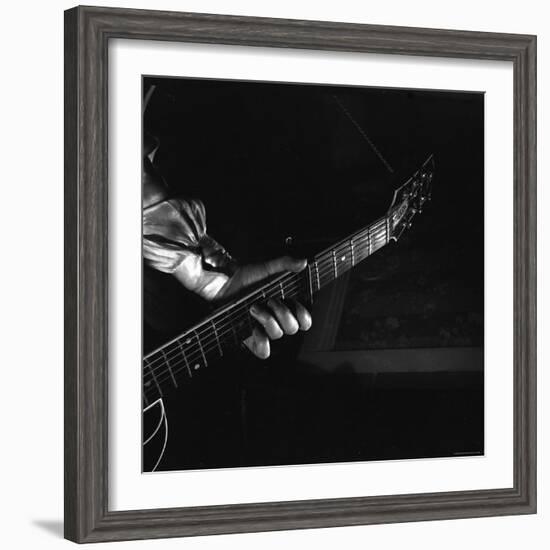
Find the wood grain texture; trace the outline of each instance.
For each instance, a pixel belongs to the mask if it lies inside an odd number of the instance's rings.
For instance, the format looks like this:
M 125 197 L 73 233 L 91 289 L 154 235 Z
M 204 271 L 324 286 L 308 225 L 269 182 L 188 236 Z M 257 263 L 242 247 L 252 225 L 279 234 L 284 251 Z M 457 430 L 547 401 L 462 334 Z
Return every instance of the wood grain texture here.
M 65 12 L 65 537 L 76 542 L 89 542 L 229 533 L 534 513 L 536 509 L 536 124 L 536 40 L 534 36 L 321 22 L 86 7 L 79 7 Z M 107 49 L 110 37 L 138 39 L 413 55 L 513 61 L 514 68 L 514 487 L 506 489 L 215 506 L 108 512 L 108 417 L 107 400 L 108 348 L 108 189 Z

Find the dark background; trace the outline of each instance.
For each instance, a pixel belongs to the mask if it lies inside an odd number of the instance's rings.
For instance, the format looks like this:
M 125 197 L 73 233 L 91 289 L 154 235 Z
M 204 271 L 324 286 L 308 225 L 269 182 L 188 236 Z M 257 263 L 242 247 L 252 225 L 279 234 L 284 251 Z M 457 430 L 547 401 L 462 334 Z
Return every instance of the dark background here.
M 144 117 L 144 128 L 162 142 L 155 161 L 173 193 L 202 199 L 206 206 L 209 232 L 243 264 L 287 253 L 308 257 L 386 213 L 395 189 L 433 152 L 436 166 L 432 200 L 399 242 L 383 248 L 315 298 L 312 333 L 275 343 L 270 360 L 259 361 L 239 351 L 225 364 L 208 372 L 168 402 L 171 435 L 181 425 L 181 436 L 171 439 L 162 469 L 173 469 L 444 456 L 483 453 L 483 122 L 484 94 L 471 93 L 155 78 L 144 78 L 144 91 L 153 83 L 157 86 Z M 206 312 L 166 276 L 152 274 L 181 314 L 181 330 Z M 342 108 L 342 104 L 391 166 L 391 173 Z M 144 324 L 144 346 L 169 335 L 155 334 Z M 290 235 L 293 245 L 284 245 Z

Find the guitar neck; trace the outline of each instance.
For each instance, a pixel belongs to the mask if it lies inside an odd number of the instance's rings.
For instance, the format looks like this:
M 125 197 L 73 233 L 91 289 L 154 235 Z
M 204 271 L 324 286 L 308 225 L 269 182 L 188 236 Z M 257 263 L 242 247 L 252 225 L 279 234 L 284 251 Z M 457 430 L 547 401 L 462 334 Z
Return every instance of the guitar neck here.
M 270 280 L 263 285 L 239 299 L 215 312 L 208 318 L 144 357 L 143 361 L 144 403 L 147 405 L 162 397 L 166 391 L 192 378 L 193 374 L 223 356 L 229 348 L 242 343 L 252 332 L 253 321 L 248 311 L 253 304 L 264 302 L 271 298 L 287 299 L 292 298 L 300 298 L 312 301 L 314 294 L 388 243 L 390 234 L 390 213 L 364 228 L 316 255 L 302 272 L 282 274 Z
M 311 281 L 312 293 L 317 292 L 343 274 L 384 246 L 389 243 L 390 227 L 390 218 L 385 216 L 359 231 L 346 238 L 315 256 L 313 260 L 308 263 L 309 278 Z

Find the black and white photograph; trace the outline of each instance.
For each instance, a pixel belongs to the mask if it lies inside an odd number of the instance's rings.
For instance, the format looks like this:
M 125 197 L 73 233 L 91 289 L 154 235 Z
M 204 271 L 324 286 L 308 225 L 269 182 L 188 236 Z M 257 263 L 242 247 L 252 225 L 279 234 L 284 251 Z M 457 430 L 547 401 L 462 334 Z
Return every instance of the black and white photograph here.
M 484 92 L 367 87 L 147 76 L 142 76 L 142 348 L 143 352 L 142 397 L 142 472 L 152 472 L 480 456 L 484 455 Z
M 23 286 L 5 285 L 19 308 L 9 324 L 23 328 L 25 341 L 11 341 L 13 367 L 25 380 L 4 385 L 11 401 L 8 427 L 25 442 L 11 458 L 25 467 L 23 478 L 8 466 L 9 504 L 32 503 L 33 533 L 55 528 L 75 544 L 195 537 L 241 547 L 302 547 L 405 546 L 413 539 L 438 549 L 442 539 L 461 549 L 489 539 L 504 546 L 532 546 L 541 530 L 540 492 L 541 386 L 537 382 L 537 251 L 537 146 L 537 65 L 542 18 L 525 15 L 530 7 L 498 11 L 479 5 L 448 11 L 436 3 L 358 6 L 347 14 L 341 4 L 285 8 L 280 2 L 237 10 L 230 6 L 148 6 L 138 1 L 134 7 L 78 6 L 65 10 L 63 21 L 63 156 L 47 149 L 56 140 L 46 136 L 31 150 L 23 121 L 51 130 L 55 102 L 36 62 L 36 47 L 29 49 L 29 75 L 15 71 L 27 84 L 6 87 L 25 102 L 14 113 L 18 127 L 6 129 L 8 164 L 40 191 L 24 204 L 10 200 L 8 243 L 19 250 L 21 261 L 7 254 L 8 270 Z M 63 384 L 42 367 L 52 328 L 47 276 L 63 288 Z M 52 252 L 50 234 L 34 222 L 33 207 L 63 231 L 63 276 L 44 267 Z M 47 502 L 56 467 L 63 482 L 63 526 L 33 512 Z M 50 204 L 49 162 L 62 161 L 63 216 Z M 34 384 L 19 360 L 29 353 L 37 354 Z M 57 409 L 58 423 L 49 420 L 44 400 Z M 52 439 L 51 461 L 42 444 Z M 18 235 L 24 225 L 32 236 L 25 240 Z M 63 426 L 53 440 L 49 425 Z M 49 319 L 41 323 L 35 313 L 40 308 Z M 36 414 L 19 414 L 28 402 Z M 14 389 L 29 387 L 29 398 Z

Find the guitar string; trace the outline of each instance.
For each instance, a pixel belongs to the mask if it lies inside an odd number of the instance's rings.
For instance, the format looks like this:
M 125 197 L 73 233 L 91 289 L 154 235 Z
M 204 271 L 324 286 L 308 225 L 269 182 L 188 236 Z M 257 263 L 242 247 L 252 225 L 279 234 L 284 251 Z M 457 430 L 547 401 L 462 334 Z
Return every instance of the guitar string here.
M 390 209 L 390 214 L 386 217 L 379 220 L 348 238 L 342 240 L 340 245 L 336 245 L 326 253 L 321 253 L 326 255 L 325 260 L 316 260 L 312 263 L 316 266 L 318 286 L 320 286 L 320 279 L 330 271 L 334 271 L 335 277 L 337 276 L 336 267 L 326 269 L 323 274 L 319 275 L 318 264 L 329 263 L 334 265 L 334 255 L 336 254 L 336 250 L 341 250 L 342 248 L 349 249 L 352 253 L 352 267 L 373 253 L 372 248 L 372 238 L 378 239 L 382 229 L 376 231 L 374 228 L 381 224 L 384 229 L 387 229 L 387 224 L 393 212 Z M 292 273 L 276 281 L 277 285 L 282 289 L 281 285 L 291 283 L 295 287 L 292 289 L 286 288 L 286 294 L 293 296 L 297 293 L 295 288 L 300 288 L 300 281 L 283 281 L 288 276 L 297 278 L 300 274 Z M 353 245 L 363 239 L 369 239 L 369 251 L 362 258 L 360 248 L 358 251 L 358 259 L 355 263 L 353 256 L 355 251 Z M 181 340 L 185 334 L 185 333 L 176 339 L 177 346 L 182 351 L 176 355 L 182 355 L 182 359 L 175 365 L 176 367 L 179 363 L 186 362 L 183 368 L 175 371 L 178 373 L 187 368 L 189 368 L 187 359 L 192 358 L 187 356 L 181 347 Z M 245 316 L 250 323 L 249 306 L 245 304 L 246 310 L 238 313 L 233 312 L 229 315 L 232 315 L 234 319 Z M 221 348 L 219 340 L 220 333 L 218 331 L 214 338 L 210 338 L 210 342 L 217 342 L 213 346 L 206 347 L 206 352 L 210 352 L 212 349 Z M 170 365 L 169 361 L 165 361 L 170 371 L 169 375 L 161 379 L 161 383 L 168 379 L 173 377 L 175 382 L 174 372 L 170 369 Z M 200 353 L 197 351 L 195 355 L 199 357 L 202 355 L 206 365 L 207 365 L 204 346 L 201 345 Z M 154 370 L 150 370 L 153 378 L 158 388 L 159 393 L 161 393 L 160 387 L 157 380 L 153 374 Z M 274 288 L 271 290 L 267 289 L 267 293 L 274 292 L 276 297 L 279 293 L 279 288 Z M 383 242 L 382 247 L 386 245 L 389 241 L 388 234 L 385 230 L 384 244 Z M 307 265 L 310 270 L 310 282 L 313 283 L 311 279 L 312 274 L 311 269 L 312 264 Z M 189 334 L 193 332 L 198 339 L 198 333 L 197 330 L 188 332 Z M 221 333 L 223 336 L 229 332 L 233 332 L 233 330 L 228 330 Z M 258 289 L 258 291 L 263 291 L 263 295 L 266 296 L 266 289 Z M 146 388 L 144 393 L 146 393 L 149 388 L 154 389 L 153 385 Z M 255 294 L 252 293 L 246 297 L 249 299 Z M 158 360 L 162 361 L 162 357 L 158 356 Z M 208 346 L 208 340 L 203 345 Z M 204 323 L 204 325 L 209 325 L 208 321 Z M 165 348 L 162 348 L 158 351 L 164 351 Z M 242 305 L 238 308 L 242 310 Z M 166 357 L 165 352 L 162 356 Z M 156 370 L 158 371 L 160 367 L 159 366 Z M 331 253 L 330 257 L 327 253 Z M 377 247 L 374 251 L 378 250 Z
M 226 334 L 235 333 L 232 325 L 229 329 L 216 331 L 218 335 L 206 340 L 201 343 L 201 350 L 192 350 L 186 353 L 178 344 L 178 352 L 174 354 L 168 359 L 160 358 L 164 360 L 162 364 L 151 370 L 151 365 L 145 365 L 150 369 L 151 373 L 148 380 L 144 382 L 150 386 L 145 389 L 145 393 L 169 379 L 173 378 L 181 372 L 190 369 L 190 365 L 200 364 L 202 362 L 207 363 L 205 355 L 213 350 L 219 350 L 220 346 L 219 339 L 225 339 Z M 301 281 L 287 281 L 292 283 L 292 287 L 287 287 L 284 291 L 285 295 L 291 297 L 298 295 L 302 285 Z M 279 296 L 280 288 L 274 288 L 265 293 L 271 297 Z M 247 318 L 250 322 L 250 315 L 247 309 L 238 316 Z M 162 372 L 167 376 L 158 375 L 158 371 L 165 366 L 169 367 Z M 371 254 L 361 255 L 362 257 L 358 258 L 357 264 Z M 290 275 L 298 276 L 299 274 L 294 273 Z M 146 378 L 147 372 L 145 372 L 143 378 Z M 154 381 L 155 386 L 150 385 Z M 174 361 L 177 356 L 178 360 Z
M 361 261 L 367 257 L 371 255 L 372 242 L 371 241 L 374 234 L 370 233 L 371 228 L 374 228 L 379 222 L 377 221 L 370 226 L 361 231 L 356 235 L 348 239 L 344 239 L 341 246 L 335 245 L 331 252 L 332 252 L 331 257 L 327 256 L 324 260 L 321 261 L 317 260 L 312 263 L 314 264 L 308 264 L 308 268 L 310 269 L 310 284 L 313 286 L 311 266 L 315 265 L 317 276 L 318 286 L 320 286 L 320 278 L 328 272 L 328 271 L 321 275 L 319 273 L 319 262 L 321 265 L 329 263 L 333 264 L 333 266 L 335 277 L 337 276 L 336 267 L 337 264 L 334 263 L 334 258 L 336 251 L 343 247 L 346 249 L 350 248 L 352 255 L 352 266 Z M 355 243 L 355 238 L 358 242 L 361 238 L 369 239 L 369 252 L 362 258 L 358 258 L 357 262 L 355 262 L 353 256 L 355 251 L 354 251 L 353 247 Z M 184 332 L 181 336 L 176 339 L 174 343 L 178 347 L 171 350 L 172 351 L 179 348 L 183 357 L 183 361 L 185 362 L 185 366 L 180 371 L 185 369 L 186 365 L 188 368 L 188 358 L 182 348 L 181 340 L 185 334 Z M 233 315 L 233 319 L 238 318 L 244 316 L 248 317 L 248 321 L 250 321 L 249 308 L 248 304 L 245 303 L 245 311 L 241 311 L 235 314 L 235 311 L 231 312 L 229 318 Z M 218 344 L 206 348 L 206 352 L 209 352 L 217 347 L 221 348 L 219 340 L 220 339 L 220 335 L 216 328 L 215 329 L 216 334 L 214 338 L 211 338 L 210 342 L 214 341 Z M 199 334 L 197 330 L 194 331 L 189 331 L 189 334 L 193 332 L 198 341 L 201 347 L 200 352 L 201 353 L 197 352 L 197 356 L 202 355 L 207 365 L 205 354 L 205 350 L 204 346 L 200 343 Z M 283 281 L 286 277 L 286 276 L 276 281 L 278 287 L 280 284 L 280 288 L 282 291 L 282 285 L 291 282 L 296 289 L 296 284 L 300 285 L 300 281 Z M 166 354 L 165 350 L 168 347 L 164 347 L 157 350 L 162 354 L 156 359 L 162 363 L 163 356 L 166 359 Z M 158 371 L 162 364 L 155 369 L 152 369 L 150 365 L 148 365 L 151 371 L 151 375 L 158 387 L 158 382 L 154 375 L 154 370 Z M 167 364 L 170 370 L 170 375 L 160 381 L 164 382 L 165 379 L 169 378 L 174 377 L 174 373 L 170 368 L 169 360 L 166 360 L 166 364 Z M 283 290 L 283 294 L 289 295 L 293 296 L 296 292 L 295 288 L 291 290 L 287 288 L 285 293 Z M 214 327 L 215 327 L 215 323 L 211 320 L 203 324 L 208 327 L 203 330 L 203 332 L 207 332 L 211 321 Z M 391 210 L 389 216 L 380 220 L 385 226 L 391 215 Z M 386 230 L 385 241 L 382 246 L 386 245 L 390 241 Z M 300 274 L 292 273 L 288 274 L 291 278 L 295 278 Z M 246 297 L 246 300 L 250 300 L 255 293 L 252 293 Z M 258 291 L 263 291 L 263 296 L 266 296 L 266 289 L 258 289 Z M 232 330 L 228 330 L 221 333 L 223 337 L 226 334 Z M 418 170 L 407 182 L 416 177 Z M 279 294 L 279 289 L 273 289 L 277 296 L 278 292 Z M 367 232 L 364 237 L 359 237 L 363 232 Z M 243 306 L 244 305 L 240 305 L 238 309 L 242 310 Z M 426 165 L 428 161 L 423 164 L 422 169 Z M 208 346 L 208 342 L 204 342 L 205 346 Z M 272 290 L 267 290 L 268 294 Z M 360 250 L 357 255 L 360 256 Z M 375 236 L 376 240 L 379 236 Z M 145 374 L 143 374 L 143 378 L 145 378 Z M 231 319 L 230 323 L 234 322 Z M 330 272 L 333 270 L 329 268 Z M 158 389 L 160 393 L 160 386 Z M 338 252 L 339 255 L 342 252 Z M 216 315 L 214 313 L 214 318 Z
M 143 384 L 148 386 L 143 390 L 146 395 L 153 390 L 161 394 L 160 385 L 167 381 L 172 379 L 172 383 L 179 374 L 183 371 L 191 371 L 196 370 L 195 365 L 203 363 L 207 367 L 207 362 L 203 356 L 213 350 L 219 350 L 216 338 L 212 338 L 209 342 L 203 343 L 201 351 L 196 350 L 185 353 L 177 354 L 177 360 L 173 361 L 175 356 L 172 357 L 172 363 L 169 367 L 168 371 L 164 369 L 163 374 L 153 377 Z M 299 286 L 294 285 L 294 288 L 285 290 L 286 295 L 293 297 L 299 294 Z M 233 333 L 232 327 L 218 333 L 218 338 L 223 338 L 228 334 Z M 274 295 L 278 294 L 277 290 L 273 289 Z M 360 261 L 369 255 L 365 255 Z M 245 313 L 249 319 L 251 317 Z M 161 367 L 157 367 L 157 372 Z
M 393 213 L 391 210 L 389 215 L 374 223 L 350 237 L 342 240 L 340 245 L 336 245 L 330 250 L 321 254 L 326 256 L 324 260 L 319 259 L 307 265 L 310 270 L 310 283 L 314 283 L 311 279 L 312 273 L 311 266 L 315 265 L 317 273 L 318 288 L 322 277 L 330 272 L 334 272 L 335 279 L 337 276 L 337 264 L 335 264 L 335 254 L 343 249 L 351 251 L 352 255 L 351 263 L 352 267 L 385 245 L 389 242 L 388 231 L 388 223 Z M 286 295 L 294 296 L 298 293 L 297 289 L 301 287 L 301 281 L 297 280 L 284 280 L 287 276 L 296 279 L 301 275 L 298 273 L 289 273 L 271 284 L 275 285 L 272 289 L 257 289 L 262 292 L 264 297 L 269 293 L 274 292 L 276 297 L 284 284 L 291 283 L 294 288 L 286 288 Z M 181 350 L 181 358 L 173 367 L 177 367 L 180 363 L 185 363 L 181 369 L 172 370 L 169 361 L 165 362 L 169 369 L 169 374 L 160 380 L 161 383 L 171 378 L 175 379 L 175 375 L 189 368 L 188 360 L 194 356 L 192 355 L 188 356 L 181 347 L 181 340 L 185 333 L 176 340 L 178 346 Z M 213 349 L 221 349 L 219 339 L 220 333 L 217 331 L 215 337 L 209 340 L 215 344 L 209 347 L 209 341 L 205 341 L 203 346 L 199 340 L 200 351 L 196 351 L 195 356 L 204 358 L 205 367 L 208 364 L 204 353 L 208 353 Z M 240 313 L 231 312 L 229 318 L 233 315 L 233 319 L 245 317 L 250 323 L 249 304 L 239 305 Z M 354 245 L 364 239 L 368 239 L 368 250 L 364 255 L 358 247 L 358 258 L 356 263 L 353 257 L 355 252 Z M 372 251 L 372 242 L 373 238 L 377 240 L 380 236 L 384 237 L 382 246 L 378 247 L 375 240 L 375 250 Z M 318 264 L 332 264 L 327 269 L 321 268 L 322 274 L 319 274 Z M 158 381 L 153 374 L 153 378 L 160 394 L 163 395 Z M 144 394 L 155 387 L 150 385 L 151 381 L 148 381 L 149 386 L 144 389 Z M 222 336 L 230 332 L 235 332 L 232 329 L 221 332 Z M 198 337 L 198 331 L 188 331 L 188 335 L 192 332 Z M 247 300 L 251 299 L 254 293 L 247 296 Z M 373 229 L 380 225 L 383 227 L 378 230 Z M 208 325 L 210 321 L 206 321 L 203 325 Z M 285 295 L 284 289 L 281 294 Z M 157 359 L 162 360 L 162 356 Z M 162 365 L 156 369 L 158 371 Z M 245 307 L 244 311 L 241 310 Z
M 363 230 L 357 233 L 350 238 L 340 241 L 330 252 L 334 251 L 334 253 L 339 255 L 351 248 L 351 244 L 353 241 L 353 254 L 356 246 L 360 253 L 360 247 L 364 245 L 372 246 L 372 241 L 376 241 L 383 236 L 387 241 L 387 235 L 386 221 L 383 227 L 367 232 Z M 154 364 L 156 360 L 151 360 L 150 356 L 160 353 L 169 353 L 169 346 L 174 343 L 174 348 L 179 348 L 181 339 L 188 333 L 196 336 L 201 333 L 199 328 L 199 332 L 190 330 L 186 331 L 167 344 L 147 354 L 144 358 L 150 361 L 150 364 Z M 308 263 L 308 267 L 314 266 L 317 273 L 323 272 L 321 276 L 326 275 L 331 269 L 334 263 L 332 255 L 324 257 Z M 278 284 L 287 282 L 283 280 L 295 274 L 294 273 L 287 273 L 286 275 L 268 284 Z M 243 298 L 248 300 L 252 298 L 254 294 L 260 294 L 265 291 L 265 287 L 262 287 Z M 223 308 L 220 312 L 214 313 L 210 320 L 202 324 L 209 324 L 217 316 L 226 312 Z M 162 361 L 162 356 L 158 358 Z M 368 242 L 363 243 L 364 239 Z M 205 330 L 209 330 L 208 326 Z M 382 223 L 377 224 L 382 226 Z M 362 235 L 363 231 L 366 234 Z
M 332 254 L 328 258 L 318 261 L 310 262 L 307 267 L 311 270 L 315 278 L 322 278 L 334 271 L 334 259 Z M 181 346 L 180 340 L 185 339 L 186 331 L 173 344 L 172 349 L 166 346 L 144 357 L 144 360 L 148 360 L 148 366 L 152 366 L 159 361 L 164 361 L 166 355 L 175 349 L 179 350 Z M 204 330 L 188 331 L 189 337 L 192 339 L 199 336 L 205 332 L 210 332 L 212 325 L 217 325 L 223 321 L 214 322 L 213 318 L 203 323 L 205 326 Z M 371 242 L 367 243 L 369 248 L 374 248 L 380 244 L 379 239 L 387 240 L 382 231 L 375 234 L 371 234 L 369 238 Z M 285 280 L 295 275 L 299 275 L 303 272 L 297 273 L 289 273 L 283 278 L 271 283 L 275 287 L 277 291 L 281 284 L 286 284 L 291 281 Z M 334 250 L 334 256 L 346 255 L 351 249 L 351 242 Z M 352 256 L 356 254 L 361 254 L 360 248 L 363 244 L 357 239 L 353 243 L 354 250 Z M 268 290 L 265 288 L 254 291 L 254 294 L 265 294 Z M 249 310 L 250 304 L 241 304 L 240 307 Z M 157 358 L 151 361 L 150 357 L 154 354 L 158 354 Z M 356 241 L 358 243 L 357 252 L 355 249 Z M 342 260 L 335 265 L 342 265 Z M 231 314 L 225 318 L 231 319 Z M 251 295 L 246 298 L 250 299 Z
M 210 333 L 214 324 L 216 333 L 218 331 L 218 338 L 215 335 L 210 341 L 214 341 L 218 339 L 223 326 L 221 323 L 229 321 L 233 323 L 236 316 L 236 310 L 239 316 L 244 313 L 248 314 L 251 304 L 242 304 L 238 308 L 225 317 L 225 321 L 219 321 L 216 323 L 211 319 L 204 322 L 205 328 L 201 331 L 200 329 L 188 332 L 190 340 L 200 338 L 201 334 Z M 158 352 L 158 357 L 153 360 L 149 359 L 151 354 L 143 359 L 148 361 L 146 366 L 150 369 L 157 371 L 153 367 L 160 362 L 164 365 L 168 359 L 169 360 L 182 352 L 181 345 L 187 333 L 183 333 L 174 344 L 171 349 L 163 348 Z M 335 272 L 334 261 L 335 259 L 331 257 L 314 267 L 315 263 L 308 264 L 312 276 L 320 280 L 328 275 Z M 267 293 L 275 292 L 275 296 L 279 295 L 281 285 L 287 285 L 290 283 L 294 285 L 303 286 L 300 280 L 292 281 L 287 278 L 297 277 L 299 279 L 301 272 L 297 273 L 290 273 L 286 275 L 287 280 L 279 280 L 273 283 L 273 288 L 262 289 L 258 291 L 267 297 Z M 369 248 L 378 250 L 380 235 L 373 236 Z M 357 250 L 358 262 L 366 258 L 369 254 L 359 259 L 362 254 L 361 250 Z M 341 261 L 335 265 L 337 271 L 338 265 L 347 267 L 348 263 L 345 264 Z M 288 288 L 283 290 L 283 294 L 286 294 L 292 289 Z M 351 267 L 355 262 L 353 257 L 349 263 Z M 351 245 L 347 245 L 346 250 L 351 250 Z M 312 277 L 312 287 L 316 281 Z M 340 248 L 339 255 L 345 251 Z M 171 355 L 172 351 L 176 351 L 175 355 Z M 322 284 L 327 284 L 324 280 Z
M 214 337 L 207 340 L 203 340 L 201 351 L 197 350 L 187 350 L 187 352 L 180 351 L 179 353 L 172 355 L 171 359 L 172 365 L 167 360 L 163 363 L 162 367 L 170 366 L 168 370 L 165 368 L 163 372 L 166 376 L 160 379 L 156 377 L 161 367 L 160 366 L 155 369 L 155 376 L 150 376 L 149 382 L 154 381 L 157 383 L 170 379 L 175 374 L 182 371 L 179 369 L 173 370 L 181 364 L 184 371 L 189 367 L 189 363 L 196 364 L 197 359 L 199 364 L 203 361 L 207 363 L 206 358 L 201 356 L 213 350 L 219 351 L 221 347 L 217 341 L 221 339 L 225 339 L 225 336 L 232 333 L 235 334 L 232 326 L 227 330 L 218 331 L 218 338 Z M 302 287 L 300 281 L 294 281 L 292 287 L 285 288 L 285 294 L 291 298 L 298 294 Z M 279 290 L 274 288 L 269 293 L 270 297 L 279 295 Z M 249 322 L 251 316 L 246 312 L 242 312 Z M 357 261 L 361 261 L 367 257 L 366 254 Z M 177 361 L 173 360 L 177 357 Z M 172 369 L 172 373 L 170 373 L 170 369 Z
M 161 374 L 144 382 L 145 387 L 143 393 L 147 395 L 151 390 L 155 390 L 157 393 L 161 393 L 160 386 L 165 382 L 172 379 L 172 375 L 175 379 L 180 373 L 188 370 L 192 372 L 196 370 L 195 365 L 203 361 L 201 352 L 192 352 L 185 356 L 178 356 L 178 358 L 172 362 L 170 369 L 172 370 L 172 374 L 164 372 Z M 205 354 L 217 348 L 217 345 L 203 345 L 203 351 Z M 288 292 L 289 296 L 294 297 L 299 293 L 294 289 Z M 232 332 L 233 331 L 229 329 L 222 332 L 221 337 Z

